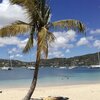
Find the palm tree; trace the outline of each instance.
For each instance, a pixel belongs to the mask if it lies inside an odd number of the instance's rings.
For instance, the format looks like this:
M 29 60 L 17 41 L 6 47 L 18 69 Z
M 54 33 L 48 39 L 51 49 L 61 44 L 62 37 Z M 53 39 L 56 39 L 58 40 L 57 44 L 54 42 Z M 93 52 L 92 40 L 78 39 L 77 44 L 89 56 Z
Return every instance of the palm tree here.
M 37 81 L 39 66 L 40 61 L 41 57 L 41 52 L 43 52 L 45 56 L 46 59 L 48 55 L 48 49 L 49 43 L 53 42 L 55 39 L 55 37 L 52 32 L 49 31 L 51 27 L 52 28 L 61 28 L 68 29 L 66 30 L 72 29 L 78 32 L 84 32 L 85 28 L 84 24 L 81 22 L 77 20 L 70 19 L 66 20 L 63 20 L 52 22 L 49 21 L 51 15 L 51 11 L 47 0 L 11 0 L 9 1 L 13 4 L 16 4 L 23 7 L 26 11 L 28 13 L 30 22 L 28 23 L 20 21 L 19 20 L 15 22 L 10 25 L 4 27 L 0 29 L 0 36 L 3 37 L 8 36 L 6 37 L 15 36 L 19 34 L 29 33 L 29 39 L 23 51 L 25 53 L 26 53 L 32 48 L 34 43 L 34 39 L 32 38 L 35 38 L 37 42 L 37 50 L 36 59 L 35 68 L 33 76 L 33 79 L 29 90 L 27 94 L 24 98 L 23 100 L 30 100 L 31 97 L 35 89 Z

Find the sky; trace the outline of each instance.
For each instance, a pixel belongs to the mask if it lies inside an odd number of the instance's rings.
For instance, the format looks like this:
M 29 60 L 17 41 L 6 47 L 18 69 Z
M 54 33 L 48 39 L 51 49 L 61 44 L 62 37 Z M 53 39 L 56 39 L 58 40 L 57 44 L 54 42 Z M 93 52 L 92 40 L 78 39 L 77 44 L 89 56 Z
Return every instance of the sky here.
M 67 31 L 63 30 L 64 31 L 53 30 L 53 32 L 56 37 L 56 38 L 55 42 L 50 45 L 49 50 L 49 54 L 48 58 L 57 58 L 59 57 L 66 58 L 83 55 L 86 54 L 94 53 L 100 51 L 100 0 L 59 0 L 50 0 L 50 5 L 52 14 L 51 17 L 51 22 L 60 20 L 69 19 L 74 19 L 82 21 L 86 26 L 86 38 L 85 35 L 74 32 L 76 31 L 71 30 Z M 1 38 L 0 36 L 0 58 L 4 58 L 9 59 L 9 57 L 12 59 L 24 60 L 25 61 L 31 61 L 29 60 L 35 61 L 36 54 L 35 49 L 36 51 L 36 43 L 35 41 L 34 47 L 30 52 L 29 54 L 23 54 L 22 51 L 26 44 L 28 39 L 28 35 L 26 36 L 21 36 L 13 37 L 7 38 L 9 37 Z M 17 20 L 21 20 L 27 22 L 28 22 L 28 19 L 27 14 L 26 14 L 24 9 L 16 5 L 11 5 L 9 2 L 9 0 L 0 0 L 0 26 L 1 28 L 8 24 L 13 22 Z

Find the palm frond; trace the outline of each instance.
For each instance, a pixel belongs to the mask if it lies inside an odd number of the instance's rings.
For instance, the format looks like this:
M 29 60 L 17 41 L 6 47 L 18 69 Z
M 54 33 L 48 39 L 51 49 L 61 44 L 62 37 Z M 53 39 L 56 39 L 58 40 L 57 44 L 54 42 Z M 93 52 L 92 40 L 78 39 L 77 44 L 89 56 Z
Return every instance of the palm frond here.
M 21 21 L 16 21 L 16 22 L 11 24 L 11 25 L 6 26 L 0 29 L 0 37 L 6 37 L 15 36 L 16 35 L 25 33 L 29 31 L 31 27 L 30 25 Z
M 48 55 L 48 44 L 46 43 L 43 47 L 43 51 L 45 55 L 45 59 L 47 59 Z
M 34 40 L 33 41 L 34 33 L 35 29 L 33 28 L 32 28 L 29 39 L 23 51 L 23 53 L 28 53 L 33 46 Z
M 25 0 L 11 0 L 9 1 L 13 4 L 21 5 L 22 6 L 25 2 Z
M 38 36 L 39 46 L 42 47 L 44 41 L 46 40 L 47 30 L 46 28 L 42 27 L 42 28 L 38 34 Z
M 30 8 L 31 5 L 31 7 L 35 6 L 35 1 L 37 0 L 10 0 L 11 4 L 16 4 L 23 7 L 28 8 Z M 30 5 L 30 6 L 29 7 L 29 5 Z
M 30 22 L 34 22 L 37 17 L 36 14 L 35 10 L 36 11 L 37 10 L 37 6 L 38 2 L 37 0 L 10 0 L 11 4 L 16 4 L 24 8 L 29 16 L 28 16 L 30 20 Z M 33 18 L 34 18 L 34 19 L 33 20 Z
M 40 0 L 41 5 L 40 6 L 40 10 L 43 21 L 44 25 L 47 24 L 50 16 L 50 11 L 51 11 L 49 6 L 47 2 L 47 0 Z
M 46 24 L 50 21 L 51 11 L 49 7 L 48 6 L 45 10 L 45 13 L 44 20 Z
M 46 0 L 39 0 L 40 4 L 39 7 L 40 5 L 40 10 L 42 15 L 42 19 L 43 17 L 44 19 L 45 11 Z
M 48 27 L 53 27 L 56 28 L 54 27 L 63 28 L 72 29 L 79 32 L 84 32 L 85 30 L 85 25 L 81 22 L 77 20 L 70 19 L 68 20 L 63 20 L 54 22 L 48 25 Z
M 28 41 L 23 51 L 23 53 L 28 53 L 29 51 L 33 46 L 33 40 L 32 36 L 30 36 Z
M 48 31 L 47 33 L 47 37 L 48 43 L 54 42 L 56 38 L 53 33 Z
M 38 39 L 39 51 L 42 52 L 43 51 L 45 55 L 45 58 L 47 58 L 48 54 L 48 49 L 47 36 L 47 29 L 44 27 L 43 26 L 41 30 L 38 34 Z

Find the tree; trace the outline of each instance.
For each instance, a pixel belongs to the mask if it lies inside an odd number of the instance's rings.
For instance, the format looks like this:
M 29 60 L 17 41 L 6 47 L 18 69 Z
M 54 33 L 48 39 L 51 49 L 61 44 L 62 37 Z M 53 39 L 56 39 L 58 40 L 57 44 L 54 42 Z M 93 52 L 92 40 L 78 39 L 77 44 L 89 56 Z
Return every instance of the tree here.
M 23 51 L 25 53 L 26 53 L 33 47 L 34 41 L 33 37 L 34 38 L 37 40 L 37 49 L 36 60 L 34 73 L 32 82 L 29 90 L 27 94 L 24 99 L 25 100 L 30 100 L 31 97 L 35 89 L 37 81 L 39 65 L 41 57 L 41 52 L 43 52 L 45 56 L 46 59 L 48 55 L 48 49 L 49 43 L 53 42 L 55 39 L 55 37 L 52 32 L 49 31 L 50 28 L 61 28 L 68 29 L 66 30 L 72 29 L 78 32 L 84 32 L 85 28 L 84 24 L 81 22 L 80 21 L 71 19 L 67 20 L 63 20 L 52 22 L 50 22 L 51 11 L 47 0 L 11 0 L 9 1 L 13 4 L 16 4 L 23 7 L 27 12 L 28 13 L 30 22 L 28 23 L 20 21 L 17 21 L 13 23 L 10 25 L 4 27 L 0 29 L 0 36 L 3 37 L 8 36 L 6 37 L 15 36 L 19 34 L 23 34 L 27 32 L 29 33 L 29 39 Z

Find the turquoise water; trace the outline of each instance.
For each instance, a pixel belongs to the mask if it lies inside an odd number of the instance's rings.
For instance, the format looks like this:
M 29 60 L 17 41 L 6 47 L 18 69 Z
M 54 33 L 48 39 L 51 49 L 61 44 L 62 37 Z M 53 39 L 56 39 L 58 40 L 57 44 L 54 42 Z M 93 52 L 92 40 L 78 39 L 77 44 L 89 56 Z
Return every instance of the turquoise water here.
M 48 68 L 40 68 L 39 72 L 38 83 L 39 86 L 46 86 L 50 85 L 48 86 L 55 85 L 68 85 L 72 84 L 72 85 L 76 84 L 80 84 L 95 83 L 100 83 L 100 69 L 89 69 L 84 67 L 82 68 L 70 69 L 66 69 L 52 68 L 46 67 Z M 33 74 L 33 70 L 31 70 L 23 68 L 14 68 L 13 70 L 3 71 L 5 70 L 0 70 L 0 87 L 6 87 L 4 88 L 11 87 L 25 87 L 30 86 L 30 85 L 32 78 Z

